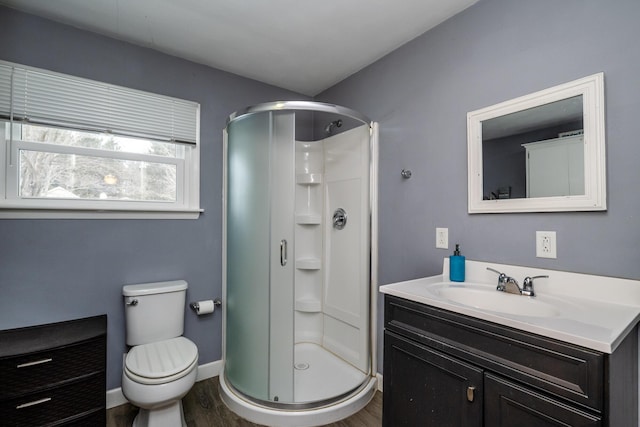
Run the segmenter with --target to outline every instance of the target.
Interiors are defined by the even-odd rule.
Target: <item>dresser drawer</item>
[[[99,427],[107,425],[107,411],[104,407],[93,411],[60,425],[66,427]]]
[[[548,392],[599,412],[605,411],[603,397],[605,368],[603,354],[598,352],[492,323],[387,295],[385,299],[385,328],[441,351],[471,362],[476,365],[490,370]]]
[[[0,400],[16,397],[35,391],[44,387],[51,388],[77,378],[83,377],[104,370],[105,362],[105,350],[106,344],[103,337],[98,338],[59,348],[41,351],[34,353],[11,357],[0,360]]]
[[[95,427],[106,426],[106,409],[102,408],[93,411],[87,414],[84,414],[62,424],[59,426],[70,427]]]
[[[59,387],[37,392],[17,398],[10,399],[0,402],[0,418],[2,426],[18,426],[22,427],[39,426],[54,422],[61,423],[68,421],[72,423],[80,417],[86,416],[93,411],[100,411],[105,406],[105,388],[104,375],[96,374],[83,380]]]

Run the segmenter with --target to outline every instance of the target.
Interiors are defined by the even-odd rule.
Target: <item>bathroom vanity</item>
[[[105,425],[106,409],[106,315],[38,326],[0,331],[0,424],[10,426],[51,426],[55,425],[74,426],[96,426]]]
[[[456,284],[446,281],[448,271],[441,276],[383,286],[380,291],[385,293],[384,378],[383,421],[384,427],[399,426],[611,426],[638,426],[638,320],[640,308],[636,303],[638,282],[612,278],[612,283],[601,283],[603,292],[618,291],[617,301],[597,301],[597,281],[611,278],[575,277],[586,289],[583,295],[594,298],[577,298],[562,294],[561,283],[569,283],[572,273],[527,269],[527,275],[549,274],[551,278],[537,289],[539,297],[498,294],[499,305],[492,305],[494,293],[495,285],[486,282],[493,276],[483,274],[487,265],[508,272],[524,268],[468,261],[471,279],[479,282]],[[455,297],[470,292],[473,298],[467,299]],[[575,292],[568,284],[567,295]],[[507,306],[510,302],[516,307],[513,311]],[[555,285],[555,293],[549,291]]]

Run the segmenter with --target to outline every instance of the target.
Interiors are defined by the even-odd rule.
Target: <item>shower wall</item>
[[[323,237],[322,229],[323,217],[323,180],[324,164],[323,141],[296,141],[295,146],[296,165],[295,214],[295,267],[294,279],[295,287],[295,343],[309,342],[321,345],[323,332],[322,321],[322,299],[323,273],[322,269]]]
[[[368,344],[370,259],[369,252],[370,219],[369,210],[369,140],[370,136],[368,126],[362,126],[319,141],[296,143],[296,209],[295,342],[311,342],[321,345],[364,372],[369,370],[369,351]],[[333,227],[333,214],[339,207],[347,212],[347,224],[342,230]]]

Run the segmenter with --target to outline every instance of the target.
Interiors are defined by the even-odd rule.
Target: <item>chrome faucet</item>
[[[486,269],[498,274],[498,284],[496,289],[503,292],[533,297],[535,294],[533,287],[533,283],[534,279],[543,278],[548,278],[548,275],[543,275],[530,277],[528,276],[524,279],[522,289],[518,284],[517,280],[499,271],[489,267]]]
[[[517,282],[517,280],[499,271],[489,267],[487,267],[487,270],[491,271],[498,274],[498,284],[496,289],[499,291],[516,294],[522,294],[522,291]]]
[[[549,278],[549,276],[547,275],[538,275],[540,276],[536,276],[530,277],[528,276],[524,278],[523,284],[522,295],[534,297],[535,295],[533,287],[533,281],[534,279],[543,278]]]

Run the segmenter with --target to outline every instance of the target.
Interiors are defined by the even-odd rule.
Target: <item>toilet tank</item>
[[[187,282],[183,280],[129,285],[122,287],[122,293],[124,297],[126,330],[126,344],[132,346],[150,343],[181,336],[184,330],[185,303]]]

